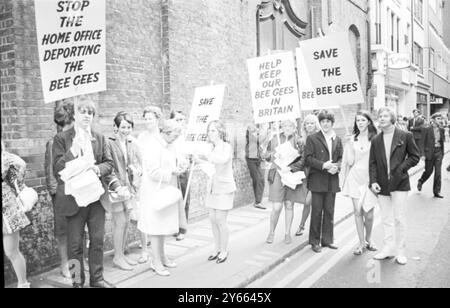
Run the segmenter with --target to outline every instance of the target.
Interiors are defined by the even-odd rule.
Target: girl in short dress
[[[12,264],[18,280],[18,288],[29,288],[30,286],[26,277],[26,263],[24,258],[19,249],[19,245],[20,237],[19,232],[31,223],[25,214],[24,210],[21,204],[17,202],[18,193],[15,188],[23,188],[26,166],[25,162],[18,156],[4,150],[3,140],[1,143],[1,161],[2,183],[2,217],[3,245],[5,254],[10,260]]]
[[[366,212],[362,207],[360,200],[365,189],[368,189],[369,183],[369,157],[371,144],[371,140],[377,135],[377,131],[373,122],[368,112],[360,111],[356,114],[352,138],[347,144],[344,153],[342,165],[341,180],[342,194],[351,198],[354,206],[354,210],[356,226],[360,242],[360,244],[354,252],[355,255],[360,255],[366,250],[375,251],[377,250],[371,240],[372,231],[374,219],[374,208],[371,209]]]

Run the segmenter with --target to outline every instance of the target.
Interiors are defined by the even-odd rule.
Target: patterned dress
[[[6,151],[2,151],[1,156],[2,187],[2,220],[3,224],[2,228],[3,234],[11,234],[21,230],[30,224],[30,222],[23,209],[21,204],[17,202],[17,194],[14,183],[17,181],[19,188],[23,187],[26,167],[26,163],[19,157]]]

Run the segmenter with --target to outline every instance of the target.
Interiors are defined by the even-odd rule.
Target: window
[[[292,9],[288,0],[283,0],[279,1],[273,0],[265,0],[258,6],[257,13],[257,52],[258,56],[265,55],[271,50],[291,50],[293,51],[299,46],[298,41],[304,36],[307,24],[306,19],[305,21],[301,20],[297,17]],[[306,5],[306,0],[301,0],[305,2],[304,5]]]
[[[430,69],[434,71],[436,69],[435,62],[435,52],[433,48],[430,48],[429,61],[430,64],[429,65]]]
[[[418,21],[422,24],[423,22],[423,0],[414,0],[414,15]]]
[[[390,37],[391,47],[391,51],[395,52],[394,44],[395,40],[394,36],[395,32],[395,26],[394,22],[395,18],[395,16],[392,12],[391,17],[391,22]]]
[[[400,19],[398,18],[397,17],[396,33],[396,45],[397,53],[401,52],[400,51]]]
[[[355,25],[351,25],[349,29],[349,38],[351,47],[359,77],[359,78],[361,82],[361,38],[360,33],[358,29]]]
[[[414,43],[414,63],[419,69],[419,73],[421,74],[425,73],[423,71],[423,48],[416,43]]]
[[[375,23],[376,39],[376,44],[382,44],[381,18],[382,8],[382,0],[376,0],[376,19]]]

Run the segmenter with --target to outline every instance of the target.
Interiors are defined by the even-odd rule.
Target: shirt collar
[[[321,130],[323,135],[324,135],[325,139],[330,139],[334,141],[337,135],[336,134],[334,130],[332,130],[330,134],[327,134]]]
[[[88,136],[92,141],[92,135],[91,130],[90,128],[86,130],[82,128],[75,123],[74,127],[76,135],[83,135]]]

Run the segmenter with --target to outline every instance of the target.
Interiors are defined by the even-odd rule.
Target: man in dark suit
[[[383,131],[372,140],[369,161],[369,169],[370,187],[374,193],[378,195],[378,199],[381,211],[384,233],[384,243],[383,248],[380,253],[375,256],[374,259],[381,260],[396,256],[397,263],[404,265],[408,262],[405,253],[406,223],[406,216],[408,192],[410,189],[410,184],[408,170],[417,164],[420,158],[418,148],[414,141],[411,133],[395,128],[396,116],[395,112],[388,108],[384,107],[378,111],[379,126]]]
[[[413,134],[414,140],[416,144],[419,148],[420,149],[422,134],[422,130],[424,126],[425,122],[425,120],[422,115],[420,111],[421,110],[415,109],[413,112],[413,116],[408,122],[408,130]]]
[[[442,164],[445,151],[444,152],[445,130],[441,128],[442,116],[440,113],[435,113],[431,118],[431,124],[429,127],[422,129],[421,147],[420,145],[421,155],[421,159],[425,161],[425,170],[418,182],[418,191],[422,191],[423,184],[429,179],[432,174],[434,168],[434,173],[433,192],[435,197],[442,199],[441,190],[441,178]]]
[[[321,252],[321,246],[333,249],[338,249],[334,244],[334,212],[336,193],[340,191],[338,174],[340,169],[343,153],[343,148],[341,140],[333,131],[333,126],[335,122],[335,118],[333,114],[325,110],[320,112],[318,117],[322,131],[307,137],[305,148],[306,163],[310,168],[308,179],[308,188],[312,193],[312,206],[309,239],[313,251],[317,253]]]
[[[65,186],[58,173],[65,168],[67,163],[81,156],[96,161],[92,168],[98,177],[105,177],[113,171],[113,161],[108,150],[105,137],[91,129],[92,121],[96,111],[94,103],[90,100],[79,100],[75,105],[75,122],[74,127],[55,136],[52,149],[54,173],[58,183],[55,199],[55,203],[60,207],[60,213],[67,217],[68,249],[69,259],[77,261],[80,272],[75,274],[73,286],[77,288],[83,287],[85,279],[83,256],[83,238],[85,225],[87,224],[90,238],[89,257],[90,286],[96,288],[110,288],[115,287],[103,279],[103,247],[105,224],[105,211],[99,201],[94,202],[85,207],[79,207],[73,196],[65,194]]]

